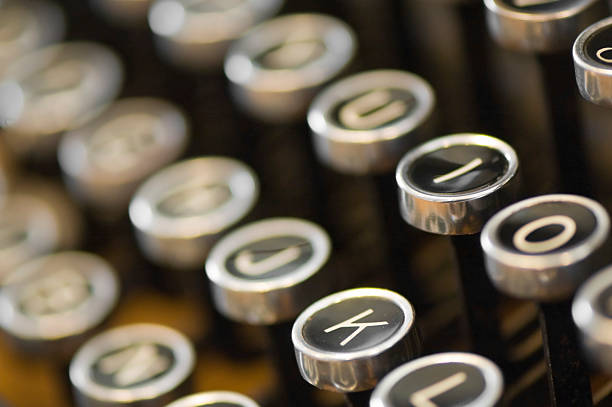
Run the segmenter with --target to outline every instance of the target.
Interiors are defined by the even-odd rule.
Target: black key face
[[[254,280],[260,280],[273,278],[282,276],[290,273],[306,264],[313,256],[314,249],[311,242],[303,237],[293,236],[282,236],[262,240],[248,244],[234,251],[228,258],[225,264],[226,269],[233,275],[243,279]]]
[[[92,286],[83,273],[67,265],[67,266],[59,268],[53,267],[38,272],[39,277],[32,280],[23,285],[19,291],[18,298],[16,299],[20,312],[31,318],[36,318],[69,312],[76,309],[90,299],[92,295]]]
[[[162,199],[157,203],[156,208],[162,215],[176,218],[205,215],[215,210],[231,199],[232,195],[229,185],[219,184],[212,185],[192,185],[178,189]]]
[[[143,386],[163,376],[174,368],[175,358],[172,349],[164,345],[150,342],[143,342],[133,344],[101,355],[91,368],[91,378],[93,382],[108,388],[128,389],[139,386]]]
[[[607,317],[612,319],[612,285],[599,293],[594,303],[595,308],[602,314]]]
[[[503,154],[497,150],[488,147],[476,145],[456,145],[434,151],[416,159],[406,170],[404,176],[408,183],[425,193],[449,194],[466,193],[491,186],[507,174],[509,167],[509,163]]]
[[[586,41],[585,46],[586,55],[593,61],[598,64],[601,64],[607,67],[612,67],[612,26],[609,25],[602,28],[596,32]]]
[[[417,101],[414,95],[405,89],[389,88],[379,88],[358,94],[347,100],[342,100],[335,106],[330,109],[331,113],[331,118],[336,126],[349,130],[372,130],[387,126],[397,122],[411,115],[416,107]]]
[[[505,249],[515,253],[536,255],[543,254],[559,253],[580,245],[593,235],[597,225],[595,215],[587,208],[574,202],[545,202],[521,210],[513,214],[503,221],[498,229],[499,239]]]
[[[314,38],[305,38],[307,39],[293,41],[282,43],[269,49],[254,57],[254,62],[264,69],[271,70],[276,70],[299,69],[321,58],[327,51],[325,44],[321,40]]]
[[[579,2],[576,0],[501,0],[507,5],[512,8],[525,12],[541,13],[552,12],[561,10],[572,7]]]
[[[486,388],[486,381],[481,370],[472,365],[458,362],[449,362],[422,367],[407,374],[392,387],[388,398],[392,403],[390,407],[417,407],[434,405],[438,407],[451,407],[465,405],[472,402],[482,395]]]
[[[383,343],[393,336],[403,324],[405,317],[402,309],[392,302],[378,297],[358,297],[356,298],[349,298],[329,306],[313,314],[303,326],[303,336],[307,343],[321,350],[328,352],[350,352],[361,351],[373,348]]]

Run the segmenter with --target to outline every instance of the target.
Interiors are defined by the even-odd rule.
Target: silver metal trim
[[[251,399],[239,393],[227,391],[212,391],[208,392],[205,392],[189,395],[173,402],[164,407],[202,407],[208,404],[223,402],[235,403],[243,407],[260,407],[257,403]]]

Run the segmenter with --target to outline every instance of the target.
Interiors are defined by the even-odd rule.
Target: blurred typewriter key
[[[471,353],[439,353],[420,358],[400,366],[387,375],[376,388],[371,398],[370,407],[401,407],[405,406],[440,407],[462,406],[471,407],[491,407],[500,405],[504,384],[502,373],[497,365],[485,358]]]
[[[367,174],[392,171],[401,157],[407,150],[425,140],[428,133],[426,128],[434,107],[435,97],[431,86],[421,78],[409,72],[385,70],[377,70],[357,74],[337,82],[327,88],[317,95],[308,111],[308,123],[313,135],[315,148],[320,159],[328,165],[341,172],[357,174]]]
[[[217,68],[221,66],[228,48],[232,42],[257,23],[270,17],[278,12],[284,0],[154,0],[148,14],[149,26],[154,34],[158,49],[162,56],[177,65],[192,69]]]
[[[406,154],[397,167],[396,178],[399,189],[400,210],[407,223],[423,231],[441,235],[450,235],[458,262],[459,279],[462,285],[467,321],[471,333],[473,349],[499,363],[503,361],[497,314],[498,297],[487,278],[482,252],[477,235],[487,220],[502,207],[515,199],[518,187],[518,157],[508,144],[491,136],[475,134],[455,134],[434,139],[415,148]]]
[[[33,184],[29,185],[21,179],[17,190],[9,193],[0,199],[0,265],[0,287],[2,279],[16,267],[25,262],[34,258],[57,250],[74,248],[79,244],[82,230],[82,220],[75,208],[69,203],[67,198],[51,184],[47,182],[44,188]]]
[[[43,353],[60,361],[69,358],[78,347],[110,313],[116,304],[119,293],[118,280],[112,267],[103,259],[96,255],[84,252],[61,252],[37,258],[21,265],[5,277],[0,295],[0,325],[20,347],[29,352]]]
[[[96,43],[74,42],[48,46],[25,55],[9,65],[0,81],[0,124],[4,129],[3,133],[8,145],[20,155],[33,155],[47,157],[53,153],[61,133],[79,126],[99,113],[119,92],[122,81],[122,68],[119,59],[110,49]]]
[[[400,364],[416,357],[420,351],[420,339],[415,323],[415,316],[413,307],[404,297],[392,291],[376,288],[356,288],[335,293],[319,300],[302,312],[293,326],[292,339],[300,371],[304,379],[313,385],[325,390],[346,393],[348,400],[355,407],[367,406],[371,390],[383,376]]]
[[[96,213],[111,216],[122,215],[127,209],[130,199],[140,183],[150,174],[175,160],[184,150],[188,136],[188,126],[185,116],[177,107],[161,99],[145,98],[131,98],[117,101],[102,114],[85,126],[64,135],[58,148],[58,158],[66,180],[74,195],[94,209]]]
[[[481,241],[485,255],[489,277],[498,289],[511,296],[540,302],[540,322],[543,332],[551,399],[552,405],[592,405],[591,392],[588,373],[580,358],[574,325],[571,319],[571,298],[575,290],[589,275],[603,266],[609,256],[605,251],[609,233],[609,218],[604,208],[598,203],[587,198],[573,195],[545,195],[518,202],[502,210],[492,217],[482,230]]]
[[[231,46],[225,60],[225,73],[230,82],[231,88],[236,101],[241,107],[253,116],[261,120],[274,123],[296,121],[304,116],[311,101],[320,87],[337,76],[348,65],[356,51],[356,42],[354,33],[345,23],[333,17],[320,14],[292,14],[272,19],[253,28]]]
[[[573,57],[577,83],[580,94],[588,101],[600,105],[608,107],[612,107],[612,18],[607,18],[590,26],[581,33],[574,43],[573,50]]]
[[[165,407],[260,407],[257,403],[251,399],[239,393],[226,391],[212,391],[210,392],[204,392],[191,395],[184,397],[169,404]]]
[[[549,119],[559,165],[562,192],[592,195],[592,187],[589,181],[589,168],[581,136],[582,128],[580,121],[575,87],[570,85],[575,79],[574,69],[568,54],[575,39],[584,28],[609,14],[605,3],[601,0],[485,0],[489,31],[493,37],[503,48],[536,54],[540,67],[542,84],[546,96]]]
[[[89,1],[93,8],[108,20],[123,26],[141,26],[146,24],[148,11],[153,0],[89,0]]]
[[[146,256],[153,262],[176,269],[194,270],[203,264],[213,244],[225,230],[245,217],[253,206],[258,196],[258,182],[256,176],[249,167],[237,160],[223,157],[200,157],[179,162],[157,172],[141,185],[133,197],[129,207],[129,217],[136,230],[139,245]]]
[[[105,331],[86,342],[75,355],[70,365],[70,379],[74,388],[76,405],[80,407],[125,406],[163,406],[188,392],[190,385],[189,380],[193,370],[196,356],[192,345],[184,335],[173,329],[158,324],[131,324]]]
[[[43,0],[5,0],[0,3],[0,72],[16,58],[30,51],[61,40],[65,31],[65,25],[64,16],[61,10],[54,2]]]
[[[608,373],[612,373],[612,344],[611,338],[612,314],[611,302],[612,288],[612,267],[608,266],[591,277],[581,286],[573,300],[572,309],[573,319],[580,332],[584,351],[586,352],[589,362],[599,369]]]
[[[259,221],[243,226],[222,238],[211,251],[206,263],[206,273],[211,283],[212,296],[217,309],[228,318],[248,324],[269,326],[272,354],[279,370],[279,379],[285,392],[280,398],[285,398],[286,405],[311,405],[309,390],[299,376],[290,340],[291,322],[298,314],[314,301],[330,292],[333,277],[324,269],[331,253],[331,242],[326,232],[317,225],[304,220],[293,218],[273,218]]]

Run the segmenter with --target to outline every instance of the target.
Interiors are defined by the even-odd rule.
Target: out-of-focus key
[[[179,162],[159,171],[149,178],[136,192],[129,206],[130,219],[135,228],[139,244],[145,255],[154,262],[171,268],[192,270],[201,267],[214,243],[225,230],[245,217],[253,206],[258,196],[258,181],[251,169],[239,161],[233,159],[220,157],[202,157]]]
[[[84,344],[75,355],[70,365],[70,379],[74,388],[76,404],[80,407],[98,407],[147,405],[162,406],[189,392],[189,379],[193,370],[196,356],[192,345],[186,337],[178,331],[161,325],[151,324],[132,324],[112,329],[101,333]]]
[[[319,158],[328,165],[341,172],[356,174],[381,173],[391,171],[406,151],[425,140],[429,133],[427,124],[431,119],[435,98],[432,88],[426,81],[416,75],[404,71],[376,70],[357,74],[335,83],[318,94],[311,105],[308,114],[308,123],[313,135],[314,144]]]
[[[123,77],[121,64],[114,52],[102,45],[86,42],[75,42],[52,45],[30,53],[23,56],[9,65],[0,81],[0,126],[4,128],[3,134],[9,146],[20,155],[36,154],[47,157],[53,153],[61,133],[78,127],[96,115],[112,101],[119,92]]]
[[[373,393],[369,407],[438,406],[494,407],[500,405],[504,384],[502,372],[493,362],[479,355],[467,353],[439,353],[420,358],[396,368],[381,381]]]
[[[62,249],[72,249],[79,244],[82,231],[82,220],[76,210],[68,201],[68,197],[59,191],[51,184],[47,182],[44,189],[37,185],[29,184],[21,179],[17,191],[6,194],[0,201],[0,260],[0,281],[17,266],[38,256]]]
[[[608,266],[591,277],[582,285],[575,295],[572,306],[573,319],[580,332],[583,348],[586,353],[590,363],[599,369],[608,373],[612,373],[612,344],[610,326],[612,326],[612,304],[611,300],[612,288],[612,267]]]
[[[292,339],[300,372],[306,381],[321,389],[345,393],[354,407],[368,406],[369,393],[383,376],[401,363],[415,358],[420,350],[420,339],[415,323],[415,314],[412,305],[402,296],[392,291],[375,288],[358,288],[339,292],[326,297],[316,302],[301,313],[293,326]]]
[[[267,326],[271,341],[271,353],[276,363],[282,390],[280,397],[285,405],[307,406],[312,403],[308,390],[299,376],[290,340],[291,321],[312,302],[332,291],[333,278],[326,266],[331,253],[331,243],[328,234],[316,224],[296,218],[271,218],[248,224],[227,235],[214,246],[206,262],[206,273],[211,283],[212,294],[215,306],[221,313],[231,319],[244,323]]]
[[[257,403],[251,399],[239,393],[226,391],[213,391],[209,392],[198,393],[184,397],[169,404],[165,407],[260,407]]]
[[[104,321],[116,304],[119,293],[118,279],[112,267],[103,259],[96,255],[84,252],[61,252],[29,261],[16,268],[3,279],[3,286],[0,292],[0,325],[20,347],[27,351],[43,354],[61,361],[65,358],[69,358],[79,345],[89,337],[94,329]]]
[[[545,355],[548,366],[548,376],[551,402],[553,406],[578,405],[589,406],[592,402],[588,373],[580,357],[574,325],[571,319],[571,298],[578,286],[594,272],[603,266],[609,257],[605,243],[608,239],[610,224],[608,214],[600,204],[590,199],[574,195],[545,195],[520,201],[500,211],[485,225],[481,237],[481,242],[485,255],[489,277],[498,289],[511,296],[540,302],[540,321],[543,333]]]
[[[55,3],[44,0],[3,0],[0,4],[0,74],[15,59],[28,52],[62,39],[65,31],[65,25],[64,16],[61,10]]]
[[[275,18],[259,25],[249,31],[229,49],[225,62],[225,73],[230,82],[232,91],[238,104],[251,115],[263,121],[278,123],[298,120],[304,116],[309,104],[320,87],[335,77],[348,65],[356,51],[356,40],[353,32],[346,24],[335,18],[320,14],[295,14]]]
[[[131,198],[141,181],[157,170],[175,160],[183,151],[187,143],[188,127],[186,118],[177,107],[161,99],[145,98],[131,98],[117,101],[101,115],[87,125],[67,134],[62,138],[58,150],[58,159],[68,185],[74,195],[94,209],[98,214],[119,215],[126,211]]]
[[[148,12],[148,23],[155,36],[158,50],[162,56],[171,62],[184,68],[197,69],[211,69],[220,67],[228,48],[233,41],[254,25],[274,15],[282,5],[283,0],[154,0]]]

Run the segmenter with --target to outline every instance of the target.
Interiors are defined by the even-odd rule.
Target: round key
[[[196,356],[193,346],[183,334],[173,329],[161,325],[151,324],[131,324],[105,331],[86,342],[75,355],[70,364],[69,373],[71,382],[74,388],[76,404],[81,407],[153,405],[158,406],[164,405],[186,393],[187,382],[193,372]]]
[[[213,299],[216,309],[229,318],[240,322],[257,325],[266,325],[271,344],[271,355],[279,372],[281,405],[309,406],[313,403],[304,382],[300,379],[290,341],[290,324],[301,311],[314,301],[330,292],[333,278],[326,266],[331,252],[330,238],[322,228],[310,222],[295,218],[273,218],[255,222],[242,227],[223,237],[212,249],[206,262],[206,273],[210,281]]]
[[[396,179],[399,189],[400,210],[405,221],[416,228],[435,234],[450,235],[458,263],[457,271],[465,307],[465,320],[474,350],[500,364],[506,364],[498,324],[498,299],[494,289],[488,281],[478,237],[479,232],[488,218],[502,207],[515,199],[518,187],[518,157],[508,144],[491,136],[476,134],[455,134],[434,139],[415,148],[407,153],[397,166]]]
[[[346,393],[367,391],[372,389],[384,375],[400,364],[413,358],[418,354],[420,347],[419,337],[415,323],[415,316],[413,307],[405,298],[392,291],[375,288],[358,288],[339,292],[319,300],[302,312],[293,326],[292,338],[300,371],[304,379],[313,385],[322,389]]]
[[[492,217],[483,230],[480,240],[486,256],[488,274],[497,288],[510,296],[544,302],[562,300],[570,297],[581,283],[603,263],[604,245],[608,236],[610,227],[608,214],[600,204],[587,198],[573,195],[546,195],[524,200],[505,208]]]
[[[33,152],[49,153],[54,151],[60,133],[77,127],[100,112],[118,94],[122,81],[122,69],[118,57],[109,49],[99,44],[84,42],[74,42],[49,46],[25,55],[8,66],[3,77],[0,81],[0,124],[5,127],[6,141],[12,149],[21,154]]]
[[[469,353],[441,353],[422,357],[400,366],[387,375],[379,384],[373,393],[369,407],[438,406],[493,407],[500,403],[504,386],[502,372],[493,362],[481,356]]]
[[[605,210],[599,203],[584,197],[572,195],[545,195],[518,202],[500,211],[485,225],[481,237],[481,242],[485,255],[489,277],[498,289],[511,296],[543,302],[540,306],[540,322],[543,333],[545,356],[547,360],[549,388],[552,405],[592,405],[592,400],[588,373],[581,359],[574,325],[571,319],[571,297],[578,286],[592,273],[604,265],[608,257],[605,245],[607,241],[610,227],[609,218]]]
[[[84,252],[61,252],[37,258],[23,264],[7,275],[3,281],[4,285],[0,293],[0,325],[18,345],[29,351],[44,353],[52,357],[69,357],[94,329],[104,321],[116,304],[119,293],[119,283],[114,270],[105,260],[96,255]]]
[[[206,263],[206,272],[212,284],[212,290],[215,304],[222,313],[232,319],[252,324],[273,324],[286,321],[294,318],[313,301],[329,292],[330,277],[321,271],[329,258],[331,250],[331,242],[326,232],[317,225],[304,220],[292,218],[274,218],[260,221],[246,225],[227,235],[216,244],[210,253]]]
[[[153,0],[90,0],[91,5],[103,16],[110,21],[124,26],[145,25],[147,18],[147,13]]]
[[[580,93],[587,101],[607,107],[612,107],[612,18],[607,18],[590,26],[581,33],[576,40],[573,47],[573,57],[577,83]]]
[[[612,310],[611,306],[612,284],[612,267],[608,266],[591,277],[582,285],[575,295],[572,306],[573,319],[580,332],[583,346],[591,363],[599,369],[612,374],[612,346],[610,326],[612,326]]]
[[[491,34],[496,41],[505,48],[521,51],[546,53],[567,50],[583,28],[608,14],[605,3],[599,0],[484,0],[487,13],[487,23]]]
[[[401,157],[407,150],[425,140],[428,133],[426,124],[430,119],[435,103],[435,97],[431,86],[420,77],[407,72],[387,70],[377,70],[357,74],[337,82],[323,90],[313,101],[308,112],[308,123],[312,131],[315,148],[320,159],[328,165],[342,172],[364,174],[386,172],[393,169]]]
[[[225,73],[230,82],[237,103],[256,118],[271,122],[282,122],[299,120],[304,116],[309,104],[320,87],[338,75],[350,62],[356,50],[356,42],[354,33],[346,24],[332,17],[318,14],[296,14],[279,17],[263,23],[249,31],[230,48],[225,60]]]
[[[251,399],[241,394],[227,391],[213,391],[209,392],[198,393],[184,397],[169,404],[165,407],[260,407],[257,403]]]
[[[102,114],[86,125],[65,135],[62,139],[58,148],[58,159],[68,185],[76,196],[92,207],[104,213],[121,213],[127,209],[131,196],[141,182],[149,175],[178,158],[186,146],[188,134],[188,125],[184,114],[175,106],[161,99],[145,98],[131,98],[117,101]]]
[[[60,40],[64,36],[65,26],[64,16],[61,10],[55,3],[44,0],[4,0],[0,5],[0,72],[15,59],[28,52]]]
[[[203,264],[211,247],[222,232],[240,220],[250,211],[258,196],[258,181],[251,169],[239,161],[233,159],[220,157],[202,157],[179,162],[157,172],[141,185],[133,197],[129,207],[130,219],[136,230],[137,237],[141,248],[147,257],[157,263],[180,269],[195,269]]]
[[[163,57],[178,65],[192,69],[215,68],[221,66],[228,48],[233,41],[255,24],[272,16],[279,10],[284,1],[280,0],[155,0],[151,6],[148,15],[149,25],[154,34],[158,49]]]
[[[447,235],[461,235],[478,233],[488,218],[506,204],[512,202],[517,191],[518,158],[513,149],[503,141],[490,136],[466,133],[446,136],[435,139],[423,144],[408,152],[397,165],[396,178],[400,192],[400,208],[405,221],[415,227],[431,233]]]
[[[79,241],[81,229],[81,220],[74,208],[63,201],[64,196],[57,196],[53,193],[49,194],[41,190],[34,189],[30,190],[21,190],[9,193],[0,200],[0,259],[0,286],[5,276],[22,263],[41,255],[62,249],[74,248]]]

